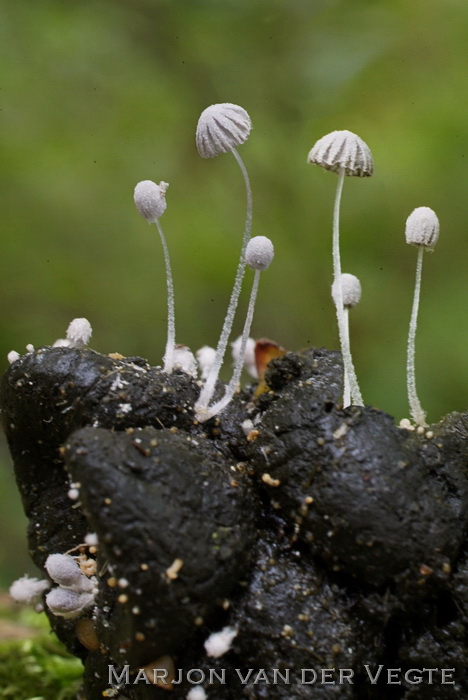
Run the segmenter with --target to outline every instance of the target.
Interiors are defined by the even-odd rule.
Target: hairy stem
[[[252,222],[252,194],[248,174],[242,159],[235,148],[232,152],[241,170],[245,183],[247,199],[247,210],[241,252],[236,274],[235,280],[227,312],[220,337],[218,343],[214,360],[205,383],[195,407],[198,419],[205,413],[214,393],[216,383],[223,361],[227,345],[231,332],[237,306],[241,290],[245,269],[245,253],[247,245],[250,239]]]
[[[407,389],[410,408],[410,414],[417,425],[425,427],[427,425],[426,420],[426,413],[422,408],[416,392],[415,367],[415,341],[420,295],[422,268],[424,250],[424,246],[419,246],[417,259],[415,288],[409,330],[407,353]]]
[[[168,322],[167,339],[164,357],[164,371],[168,373],[172,373],[174,362],[175,338],[175,323],[174,294],[173,281],[169,254],[165,237],[159,219],[156,219],[156,223],[161,240],[163,249],[166,273],[167,286]]]
[[[339,335],[343,360],[345,382],[347,374],[350,388],[350,395],[354,405],[363,405],[363,401],[352,360],[350,348],[349,336],[346,332],[341,281],[341,268],[339,244],[339,219],[341,198],[345,173],[344,168],[340,168],[334,206],[333,227],[333,267],[335,287],[335,303]],[[343,404],[345,408],[349,404],[344,397]]]

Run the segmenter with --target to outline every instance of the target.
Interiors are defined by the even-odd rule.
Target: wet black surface
[[[2,415],[29,526],[29,545],[34,562],[42,568],[49,553],[65,553],[83,542],[87,532],[98,534],[96,606],[80,615],[92,619],[100,651],[89,651],[76,639],[76,621],[50,616],[52,626],[71,651],[81,656],[85,664],[84,695],[96,700],[108,689],[108,664],[135,670],[168,654],[185,679],[169,696],[183,699],[192,686],[185,676],[193,667],[204,671],[207,698],[339,698],[344,700],[468,698],[467,646],[468,576],[466,537],[468,522],[468,414],[452,414],[421,434],[398,428],[391,417],[373,408],[339,407],[342,370],[339,354],[317,349],[271,361],[266,377],[270,390],[258,397],[245,389],[219,417],[201,425],[194,420],[193,406],[200,389],[192,378],[181,372],[167,375],[138,358],[104,356],[87,349],[43,348],[16,361],[4,376],[1,391]],[[203,645],[209,634],[230,625],[238,630],[231,649],[218,659],[208,657]],[[137,700],[168,696],[155,685],[130,684],[120,689],[121,696]],[[418,684],[405,670],[437,668],[429,685],[427,670]],[[209,669],[224,670],[225,683],[209,682]],[[441,670],[454,668],[455,684],[441,683]],[[387,669],[401,669],[400,683],[388,683]],[[340,676],[338,669],[353,669],[352,683]],[[79,500],[69,498],[70,484],[78,484]],[[273,668],[284,673],[274,684]],[[382,666],[377,683],[369,678]],[[331,671],[321,683],[321,668]],[[289,684],[282,681],[289,668]]]

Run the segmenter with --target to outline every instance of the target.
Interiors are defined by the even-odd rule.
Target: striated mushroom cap
[[[373,175],[373,159],[370,149],[362,139],[352,132],[345,130],[334,131],[318,140],[309,153],[308,162],[313,163],[333,172],[338,172],[343,167],[347,176],[367,177]]]
[[[196,134],[196,143],[199,154],[203,158],[211,158],[223,153],[229,152],[246,141],[249,136],[252,126],[248,113],[240,106],[229,103],[221,103],[210,106],[203,111],[198,122]]]

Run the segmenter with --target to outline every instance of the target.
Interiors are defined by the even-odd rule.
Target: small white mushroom
[[[308,162],[313,163],[338,174],[338,180],[334,206],[333,225],[333,261],[334,281],[341,278],[341,266],[339,242],[339,215],[344,176],[351,176],[366,177],[373,175],[373,160],[371,152],[366,143],[357,135],[347,130],[333,132],[318,140],[308,155]],[[348,374],[352,397],[355,405],[363,405],[363,401],[352,360],[348,341],[346,336],[341,285],[337,285],[335,303],[339,334],[345,370]]]
[[[432,252],[439,238],[440,224],[437,216],[433,210],[428,207],[418,207],[407,217],[405,235],[407,244],[418,246],[415,286],[409,330],[407,353],[407,391],[411,415],[417,426],[426,427],[426,413],[423,409],[417,395],[415,375],[415,341],[420,294],[423,258],[424,251]]]
[[[169,184],[162,181],[158,185],[150,180],[145,180],[138,183],[134,189],[134,202],[138,211],[150,224],[155,222],[162,244],[165,264],[167,291],[168,316],[167,339],[164,357],[164,371],[168,373],[172,372],[174,365],[175,337],[175,327],[174,290],[170,258],[165,236],[159,219],[165,211],[167,206],[165,196]]]

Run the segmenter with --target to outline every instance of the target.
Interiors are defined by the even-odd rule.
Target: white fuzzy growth
[[[75,591],[58,587],[51,590],[46,596],[46,603],[48,607],[54,615],[66,618],[72,618],[76,617],[84,610],[93,604],[94,600],[94,595],[87,593],[78,593]]]
[[[92,582],[84,575],[75,559],[69,555],[65,554],[53,554],[48,557],[45,564],[45,567],[50,577],[58,584],[63,587],[77,592],[86,591],[91,591],[94,587]]]
[[[197,371],[198,369],[197,362],[194,355],[188,347],[184,345],[176,345],[174,349],[173,358],[174,368],[178,368],[195,378],[197,377]]]
[[[256,365],[255,351],[256,343],[255,339],[248,337],[246,343],[245,348],[244,367],[251,376],[256,379],[258,378],[258,373]],[[242,343],[242,336],[239,336],[236,340],[231,343],[231,352],[234,362],[236,363],[240,354]]]
[[[421,246],[430,251],[433,250],[439,238],[440,226],[438,218],[434,211],[428,207],[418,207],[407,217],[405,234],[407,243],[412,245]]]
[[[35,351],[34,345],[32,344],[27,344],[26,347],[26,351],[29,353],[31,353]]]
[[[71,347],[72,345],[71,341],[67,339],[59,338],[61,339],[58,339],[54,342],[52,347]]]
[[[342,291],[342,300],[343,306],[348,308],[356,306],[360,302],[362,291],[361,285],[359,279],[354,275],[347,273],[342,273],[340,278]],[[332,295],[333,299],[337,304],[336,293],[336,285],[338,281],[335,281],[332,286]]]
[[[9,364],[13,364],[15,362],[19,359],[20,359],[20,354],[16,351],[13,350],[8,353],[7,358]]]
[[[86,318],[76,318],[70,322],[66,334],[66,338],[69,342],[69,346],[77,348],[86,346],[91,338],[92,334],[92,326]]]
[[[154,182],[150,180],[145,180],[138,183],[134,189],[134,202],[137,209],[141,216],[146,219],[149,223],[155,223],[162,215],[165,211],[167,206],[165,194],[169,185],[162,181],[158,185]]]
[[[274,254],[274,247],[270,239],[264,236],[257,236],[252,238],[251,238],[246,248],[245,259],[246,264],[253,269],[262,271],[267,269],[273,260]]]
[[[203,687],[199,685],[198,685],[194,687],[187,693],[186,700],[206,700],[207,696],[207,695]]]
[[[205,345],[196,351],[196,356],[198,363],[202,379],[205,380],[209,373],[213,364],[216,354],[215,348]]]
[[[316,164],[326,169],[337,173],[344,168],[345,175],[363,177],[372,175],[374,166],[371,151],[365,142],[357,135],[347,130],[334,131],[318,140],[309,153],[307,162]]]
[[[10,587],[9,592],[11,597],[18,603],[31,604],[35,603],[39,601],[44,591],[50,588],[50,582],[45,580],[40,580],[36,578],[31,578],[27,575],[26,575],[13,582],[13,583]]]
[[[204,158],[211,158],[223,153],[229,152],[246,141],[250,133],[252,126],[250,118],[246,110],[237,105],[229,103],[221,103],[212,105],[204,110],[199,119],[196,132],[196,143],[199,154]]]
[[[219,658],[230,650],[233,640],[238,635],[238,630],[232,627],[227,626],[220,631],[221,632],[212,633],[205,642],[204,645],[207,655],[214,658]]]

